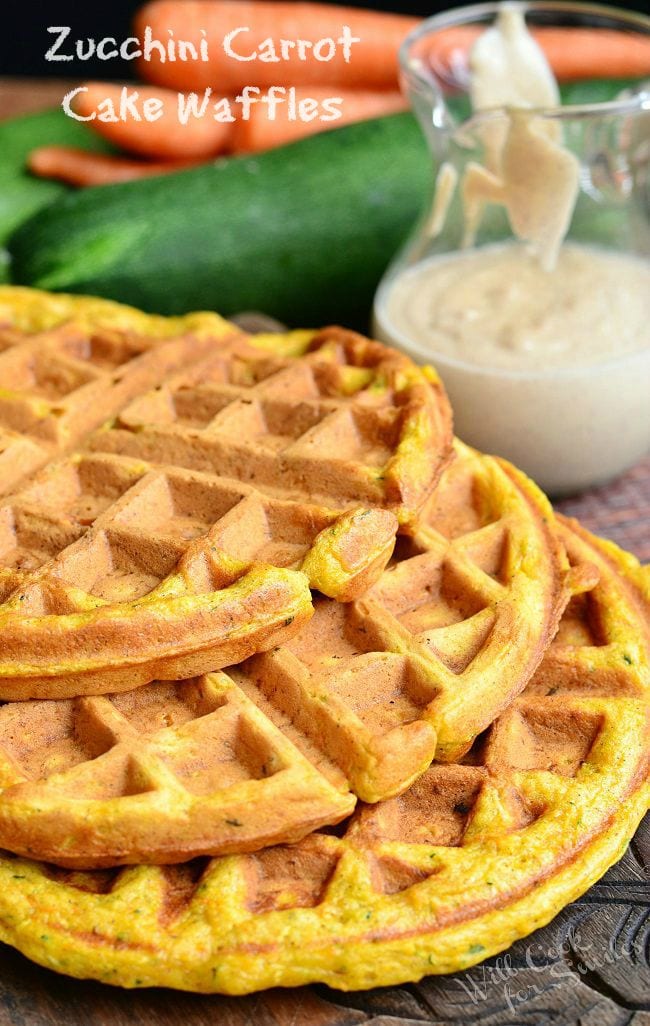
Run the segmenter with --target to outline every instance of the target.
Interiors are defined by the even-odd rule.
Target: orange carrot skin
[[[593,78],[636,78],[650,75],[650,36],[642,36],[613,30],[575,27],[569,28],[542,27],[534,30],[533,34],[542,47],[558,80],[564,82]]]
[[[256,153],[290,143],[312,134],[333,129],[351,123],[402,111],[408,108],[408,102],[400,92],[340,91],[336,94],[342,101],[340,106],[341,116],[338,120],[324,122],[315,117],[313,121],[289,120],[287,102],[278,107],[276,119],[270,121],[266,105],[256,104],[251,109],[249,120],[239,120],[234,127],[233,150],[237,153]],[[320,104],[332,96],[331,88],[314,87],[307,89],[296,90],[296,102],[309,99],[315,100]]]
[[[178,115],[178,95],[176,91],[137,85],[129,88],[129,93],[138,92],[136,108],[142,114],[144,102],[157,99],[163,102],[161,117],[154,121],[143,120],[137,121],[131,117],[114,122],[101,120],[97,116],[87,124],[101,136],[120,149],[132,154],[158,160],[177,160],[207,158],[228,149],[233,124],[215,121],[209,108],[203,117],[190,117],[187,124],[182,124]],[[98,110],[103,101],[110,100],[114,110],[119,113],[122,86],[111,83],[91,82],[84,84],[85,91],[78,93],[73,103],[76,112],[83,117],[89,117]]]
[[[532,34],[543,50],[556,77],[561,83],[598,78],[640,78],[650,75],[650,38],[614,30],[585,27],[549,27],[533,27]],[[419,47],[420,55],[428,59],[434,71],[443,84],[452,84],[456,77],[453,68],[467,69],[469,52],[482,30],[476,26],[452,26],[421,42]]]
[[[154,37],[164,42],[170,38],[167,30],[173,30],[175,40],[189,40],[198,48],[203,28],[207,34],[209,61],[162,62],[155,53],[150,61],[140,61],[140,73],[148,82],[178,90],[202,90],[209,85],[223,94],[238,94],[246,84],[263,88],[276,84],[302,86],[323,85],[370,90],[395,90],[398,86],[398,49],[405,36],[420,20],[414,17],[316,3],[257,0],[150,0],[135,16],[135,33],[141,40],[148,24]],[[316,60],[312,52],[302,62],[294,50],[289,60],[275,63],[257,60],[241,62],[226,54],[223,48],[224,36],[240,27],[251,28],[233,41],[233,49],[247,55],[255,51],[266,38],[273,38],[278,49],[280,39],[304,39],[315,43],[324,38],[339,39],[344,24],[362,41],[351,46],[351,60],[346,63],[340,46],[330,62]]]
[[[175,172],[193,166],[203,161],[179,162],[145,162],[63,146],[45,146],[32,151],[27,162],[28,169],[39,177],[55,179],[76,187],[106,185]]]

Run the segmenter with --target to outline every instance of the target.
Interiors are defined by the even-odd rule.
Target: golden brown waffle
[[[271,842],[299,838],[318,825],[335,822],[351,811],[355,796],[374,802],[403,791],[434,758],[456,759],[527,684],[552,636],[571,589],[584,585],[584,571],[571,571],[550,527],[554,521],[549,505],[532,483],[508,466],[458,444],[456,460],[444,474],[435,499],[411,538],[402,538],[390,567],[362,599],[347,604],[315,597],[315,616],[294,639],[223,674],[175,685],[157,683],[123,696],[4,705],[0,711],[0,846],[71,867],[94,867],[137,862],[179,862],[194,855],[256,850]]]
[[[303,738],[296,742],[310,752],[314,747],[344,770],[356,795],[373,803],[403,790],[433,759],[452,760],[459,757],[529,681],[554,634],[570,594],[594,583],[588,567],[576,566],[567,573],[566,555],[557,540],[551,506],[536,486],[507,462],[484,456],[456,442],[456,459],[448,468],[410,537],[400,537],[389,568],[359,600],[344,605],[316,599],[312,621],[287,644],[255,657],[230,673],[251,698],[280,722],[290,721]]]
[[[356,800],[345,788],[331,784],[223,673],[180,683],[162,683],[110,697],[100,696],[55,702],[10,703],[0,707],[1,756],[0,783],[9,799],[5,824],[19,823],[23,853],[36,852],[69,865],[101,866],[140,861],[178,862],[197,853],[251,850],[283,840],[298,840],[317,827],[337,822],[351,813]]]
[[[344,830],[314,834],[298,844],[168,868],[145,867],[90,873],[70,872],[7,856],[0,861],[0,938],[42,964],[68,974],[131,987],[159,985],[206,992],[244,993],[265,987],[322,981],[339,990],[393,984],[469,967],[549,921],[561,908],[583,892],[619,857],[648,804],[650,656],[650,580],[632,558],[569,524],[561,528],[574,565],[592,561],[601,573],[598,586],[572,603],[554,645],[528,688],[458,763],[436,764],[403,796],[372,807],[361,806]]]
[[[358,596],[381,572],[391,553],[399,518],[406,528],[431,490],[449,454],[451,416],[440,384],[398,353],[340,329],[247,339],[214,315],[200,314],[169,322],[97,300],[46,296],[26,290],[4,289],[0,291],[0,322],[6,323],[0,367],[15,389],[0,406],[0,422],[15,426],[7,460],[30,470],[58,450],[77,449],[29,478],[0,505],[0,696],[8,699],[49,698],[130,689],[155,678],[179,679],[240,660],[294,634],[312,613],[309,585],[344,601]],[[193,337],[159,344],[145,355],[159,366],[170,346],[184,372],[170,378],[170,357],[152,380],[94,367],[115,347],[130,345],[135,332],[175,334],[181,327]],[[54,448],[40,448],[35,464],[20,462],[20,445],[33,446],[32,434],[65,424]],[[84,356],[94,380],[42,404],[44,387],[67,390]],[[87,430],[108,414],[118,417],[93,435]],[[43,325],[47,337],[29,334]],[[22,369],[11,377],[12,359]],[[142,388],[164,378],[151,392]]]
[[[107,430],[100,432],[90,441],[90,449],[158,461],[162,449],[176,465],[200,471],[218,472],[223,476],[250,483],[267,494],[283,499],[316,502],[338,509],[363,505],[392,510],[403,525],[412,522],[430,493],[450,455],[452,442],[450,409],[438,377],[431,368],[419,368],[399,352],[335,326],[318,331],[294,331],[285,335],[265,334],[236,338],[210,358],[169,379],[164,385],[130,404]]]
[[[91,431],[143,391],[159,384],[166,376],[209,354],[216,346],[240,333],[233,326],[214,314],[194,314],[179,318],[154,317],[130,308],[97,299],[49,294],[25,288],[0,287],[0,495],[9,493],[32,472],[73,447]]]

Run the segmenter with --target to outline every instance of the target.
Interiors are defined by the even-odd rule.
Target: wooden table
[[[26,78],[6,78],[0,78],[0,120],[38,111],[50,107],[58,106],[69,89],[75,84],[70,80],[53,79],[49,80]]]
[[[247,998],[204,997],[159,990],[125,992],[94,983],[70,980],[34,966],[13,950],[0,945],[0,1026],[357,1026],[541,1026],[650,1026],[650,817],[646,819],[621,862],[577,902],[565,909],[549,926],[517,944],[508,953],[462,974],[428,979],[419,984],[344,995],[322,987],[267,992]],[[650,560],[650,456],[612,485],[557,505],[563,512],[580,517],[587,527],[611,538],[646,560]],[[0,85],[0,118],[59,103],[67,83],[6,81]]]

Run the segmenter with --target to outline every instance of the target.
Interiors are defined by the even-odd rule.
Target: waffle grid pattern
[[[405,789],[433,759],[453,761],[469,749],[475,738],[516,697],[535,670],[555,630],[570,593],[593,583],[593,574],[581,567],[563,575],[560,554],[544,520],[553,518],[541,495],[532,493],[530,483],[504,465],[457,444],[457,460],[446,472],[412,537],[400,539],[393,560],[378,582],[360,599],[345,606],[316,600],[314,617],[296,638],[229,671],[240,686],[316,762],[335,762],[360,798],[373,803]]]
[[[281,339],[263,335],[249,341],[237,341],[217,355],[130,404],[111,427],[91,438],[91,448],[150,460],[161,451],[168,452],[176,464],[190,469],[213,471],[217,466],[221,475],[253,484],[266,494],[342,508],[364,504],[390,508],[408,523],[429,496],[450,442],[447,417],[435,379],[430,382],[402,356],[352,333],[333,328],[315,334],[302,332],[287,335],[284,355]],[[433,443],[433,461],[429,451],[418,452],[421,444]],[[411,466],[405,474],[404,457],[407,444]]]
[[[10,703],[0,707],[0,781],[3,789],[12,788],[15,802],[11,811],[19,824],[22,795],[29,799],[23,813],[37,808],[45,842],[65,865],[71,827],[61,803],[71,803],[91,846],[84,859],[98,867],[122,861],[147,861],[153,848],[160,863],[209,849],[215,835],[220,838],[220,849],[240,851],[283,840],[297,840],[313,829],[339,820],[353,811],[354,798],[330,785],[225,675],[216,674],[186,682],[153,685],[137,697],[132,691],[121,695],[78,698],[58,704],[57,717],[51,717],[47,702]],[[109,830],[106,804],[122,798],[119,830]],[[136,850],[144,819],[147,823],[145,851]],[[72,853],[68,863],[77,864]]]
[[[375,803],[403,791],[437,758],[456,759],[527,683],[553,633],[573,583],[544,520],[552,515],[540,493],[512,470],[457,444],[456,460],[443,475],[435,500],[412,537],[402,537],[388,569],[362,599],[347,604],[316,596],[314,615],[295,638],[230,669],[224,677],[272,733],[282,737],[295,762],[310,766],[309,783],[318,801],[321,821],[333,823],[360,798]],[[29,756],[32,775],[7,775],[0,801],[0,844],[68,866],[88,867],[133,861],[175,862],[199,853],[213,854],[262,846],[269,837],[300,836],[309,830],[317,813],[298,801],[295,780],[276,792],[274,834],[269,827],[268,787],[257,778],[247,784],[248,814],[226,817],[219,811],[235,798],[240,781],[212,770],[227,739],[211,734],[214,758],[206,745],[196,773],[204,778],[204,811],[199,817],[186,815],[188,804],[171,781],[166,804],[159,789],[143,785],[135,801],[131,776],[120,771],[125,756],[117,735],[110,752],[76,741],[78,717],[91,707],[98,738],[109,738],[98,714],[111,708],[109,700],[91,706],[79,700],[55,703],[46,740],[37,731],[42,703],[0,708],[0,739],[5,735],[4,721],[25,721],[21,733],[38,740]],[[173,711],[197,685],[159,683],[110,701],[131,704],[145,722],[167,702]],[[138,504],[148,489],[159,486],[160,477],[132,461],[131,473],[141,475],[123,511],[119,502],[110,506],[117,521],[142,524],[135,551],[146,551],[147,524]],[[178,760],[189,743],[189,727],[169,728],[164,742]],[[243,511],[250,496],[234,506],[233,530],[245,539],[255,533]],[[66,553],[68,577],[88,589],[74,544]],[[178,514],[183,533],[189,531],[186,513],[204,508],[194,492]],[[175,525],[171,511],[160,496],[154,504],[169,533]],[[131,577],[101,579],[99,589],[132,587]],[[114,530],[100,518],[94,529],[102,540]],[[81,780],[92,779],[94,792],[85,796]],[[181,471],[195,486],[203,475]],[[174,826],[179,816],[187,820],[181,836]],[[158,805],[168,806],[167,832]],[[59,498],[65,490],[56,482],[50,482]],[[232,831],[229,817],[246,825]],[[198,710],[192,731],[202,731]],[[94,455],[82,459],[101,462],[106,456]],[[160,531],[150,531],[160,545]]]
[[[90,331],[81,323],[70,320],[50,329],[25,336],[22,332],[0,326],[0,448],[1,492],[6,495],[31,473],[74,446],[92,430],[113,415],[137,394],[163,380],[165,376],[206,355],[212,347],[234,333],[234,329],[215,318],[215,332],[211,341],[189,331],[179,337],[169,340],[101,329]]]
[[[99,693],[133,687],[157,677],[180,679],[234,662],[294,634],[312,612],[308,584],[341,600],[351,600],[378,577],[391,553],[397,522],[391,508],[406,522],[429,492],[446,457],[450,430],[446,400],[408,360],[350,333],[332,329],[315,338],[307,332],[248,340],[211,315],[192,315],[190,336],[157,343],[146,337],[135,344],[123,331],[69,320],[21,343],[16,328],[3,329],[7,347],[0,359],[14,360],[14,378],[5,366],[12,390],[0,396],[0,421],[46,433],[61,430],[56,447],[40,452],[36,465],[58,449],[85,448],[48,465],[0,506],[0,619],[5,645],[0,672],[0,695],[13,699]],[[140,345],[151,348],[134,366],[151,357],[157,373],[125,373],[108,385],[95,363],[114,365]],[[90,410],[95,424],[121,409],[118,420],[87,438]],[[419,453],[422,440],[438,447],[439,458],[425,467]],[[170,380],[169,372],[182,363],[185,371]],[[17,444],[31,443],[29,434],[17,434]],[[50,631],[50,617],[59,617],[57,631]],[[360,510],[360,498],[378,507]],[[92,366],[82,375],[82,354]],[[142,389],[166,378],[149,393]]]
[[[102,874],[69,873],[7,858],[0,865],[0,877],[19,877],[18,905],[13,897],[13,918],[2,919],[3,936],[48,965],[50,933],[56,933],[57,955],[67,971],[139,987],[158,983],[197,990],[239,993],[279,984],[294,985],[316,980],[346,988],[403,982],[431,972],[447,972],[466,967],[509,945],[515,938],[548,921],[557,910],[580,893],[616,859],[648,804],[649,581],[634,562],[567,524],[562,530],[575,565],[588,558],[600,569],[600,581],[593,591],[573,601],[549,655],[525,692],[456,764],[434,764],[407,793],[375,806],[361,806],[343,828],[313,834],[297,845],[163,869],[141,867]],[[25,912],[37,901],[39,910],[36,924]],[[90,920],[94,924],[92,942],[81,931]],[[156,960],[146,956],[154,945]]]

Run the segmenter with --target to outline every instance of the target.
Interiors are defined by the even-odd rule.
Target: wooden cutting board
[[[577,902],[566,908],[549,926],[513,946],[510,951],[462,974],[429,978],[416,985],[346,994],[318,986],[284,991],[276,990],[245,998],[206,997],[159,990],[126,992],[90,982],[70,980],[40,968],[0,944],[0,1026],[358,1026],[552,1026],[650,1026],[650,820],[648,816],[621,862]],[[610,537],[645,560],[650,560],[650,461],[649,457],[609,487],[558,504],[558,509],[581,519],[591,530]],[[65,82],[0,81],[0,118],[55,105],[65,91]]]

